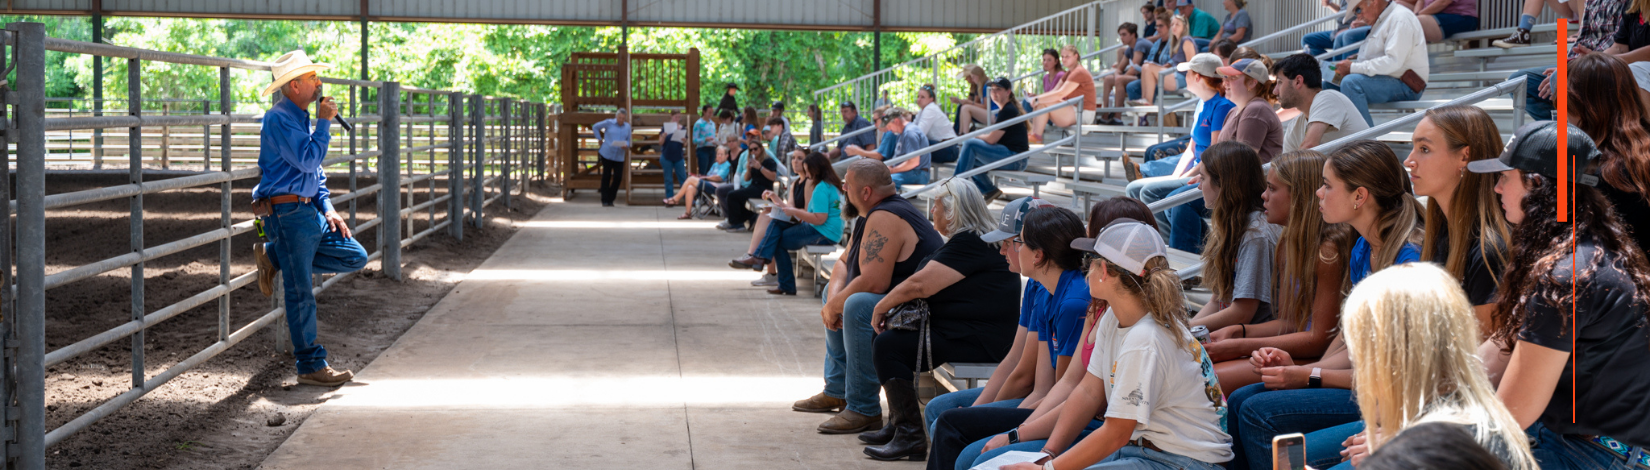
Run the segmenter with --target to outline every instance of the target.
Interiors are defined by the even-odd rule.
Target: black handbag
[[[930,370],[937,366],[932,359],[931,343],[929,327],[931,312],[925,299],[915,299],[903,303],[891,309],[885,323],[886,327],[891,330],[895,329],[920,332],[917,357],[918,363],[914,369],[913,383],[916,381],[916,374],[923,370],[922,363],[925,357]]]

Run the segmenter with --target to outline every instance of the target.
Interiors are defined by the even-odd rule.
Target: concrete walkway
[[[712,229],[713,221],[676,221],[680,208],[638,207],[600,208],[592,193],[569,203],[552,203],[430,311],[425,317],[309,418],[261,467],[269,469],[641,468],[656,469],[736,469],[821,468],[914,469],[920,464],[875,462],[864,457],[854,435],[818,435],[813,429],[830,415],[792,412],[789,403],[818,392],[824,346],[817,299],[804,295],[776,297],[748,284],[757,275],[727,268],[726,261],[744,252],[750,237]]]

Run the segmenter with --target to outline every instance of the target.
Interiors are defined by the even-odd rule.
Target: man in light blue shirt
[[[623,170],[625,158],[628,153],[633,128],[629,122],[628,110],[620,108],[613,118],[601,121],[591,127],[601,143],[598,150],[600,166],[600,188],[601,199],[603,207],[612,207],[623,180]]]
[[[316,305],[311,285],[313,273],[341,273],[359,270],[367,264],[368,252],[352,238],[347,222],[332,209],[322,166],[330,139],[330,121],[338,112],[330,97],[321,96],[322,84],[316,73],[331,68],[325,64],[313,64],[301,49],[279,57],[272,67],[274,81],[262,92],[265,97],[279,90],[274,106],[262,117],[259,155],[260,181],[253,191],[253,205],[268,243],[254,243],[259,289],[266,297],[273,294],[274,275],[282,274],[286,320],[293,347],[299,383],[323,386],[339,386],[353,379],[353,372],[333,370],[327,363],[325,348],[317,344]],[[317,102],[316,119],[313,129],[307,107]]]

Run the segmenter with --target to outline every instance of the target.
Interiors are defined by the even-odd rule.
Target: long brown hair
[[[1507,242],[1510,238],[1510,230],[1494,190],[1495,175],[1464,172],[1453,193],[1449,213],[1455,216],[1449,219],[1436,199],[1430,198],[1426,206],[1425,231],[1428,235],[1423,241],[1421,258],[1432,261],[1440,248],[1438,241],[1447,241],[1448,256],[1444,263],[1444,269],[1459,281],[1463,280],[1473,244],[1479,244],[1483,263],[1490,272],[1500,274],[1509,256]],[[1468,146],[1468,161],[1498,158],[1504,148],[1498,128],[1487,112],[1475,106],[1458,105],[1431,109],[1424,114],[1442,133],[1450,152]],[[1447,230],[1448,240],[1440,240],[1436,235],[1442,230]],[[1499,275],[1494,281],[1499,285]]]
[[[1406,243],[1420,242],[1422,208],[1412,194],[1412,186],[1398,158],[1386,144],[1371,140],[1360,140],[1339,148],[1332,153],[1326,167],[1347,184],[1348,190],[1366,188],[1379,211],[1374,234],[1382,246],[1370,256],[1370,272],[1376,272],[1393,264]]]
[[[808,153],[802,162],[809,175],[810,179],[818,183],[826,183],[838,190],[839,195],[843,193],[843,184],[841,179],[836,173],[827,156],[818,151]]]
[[[1568,95],[1571,121],[1593,139],[1602,154],[1600,161],[1600,176],[1612,187],[1622,191],[1636,193],[1650,201],[1650,113],[1646,113],[1631,71],[1624,61],[1610,54],[1589,54],[1570,61],[1568,71],[1570,85]]]
[[[1248,232],[1250,216],[1263,207],[1262,194],[1265,188],[1265,181],[1261,162],[1255,149],[1247,144],[1233,140],[1212,145],[1202,153],[1204,184],[1212,185],[1217,191],[1216,199],[1206,202],[1211,212],[1211,229],[1202,256],[1205,268],[1204,285],[1210,288],[1218,301],[1230,301],[1234,290],[1236,257]]]
[[[1304,331],[1312,316],[1312,307],[1317,294],[1318,269],[1321,263],[1346,263],[1351,249],[1350,230],[1345,224],[1332,224],[1324,222],[1314,190],[1323,184],[1322,172],[1327,156],[1314,150],[1300,150],[1280,155],[1271,162],[1271,172],[1288,187],[1290,198],[1289,219],[1282,232],[1277,249],[1277,269],[1273,270],[1273,294],[1275,315],[1296,331]],[[1323,254],[1322,246],[1326,244],[1332,245],[1334,254],[1332,258]]]

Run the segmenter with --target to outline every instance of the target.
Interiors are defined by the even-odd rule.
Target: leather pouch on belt
[[[272,208],[273,204],[267,199],[260,199],[256,200],[253,200],[251,204],[253,214],[257,217],[264,217],[272,214]]]

